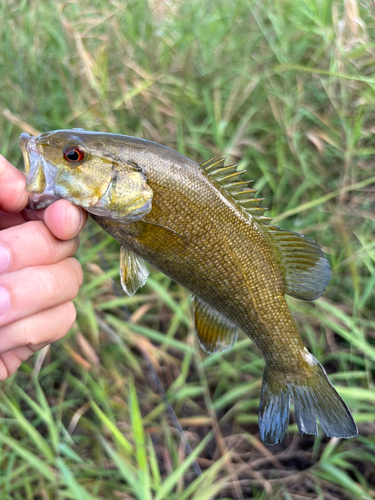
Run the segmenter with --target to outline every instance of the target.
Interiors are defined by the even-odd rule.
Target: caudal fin
[[[298,427],[301,434],[318,435],[317,418],[324,432],[328,437],[349,438],[357,436],[358,432],[355,422],[348,408],[328,379],[325,370],[315,357],[308,353],[308,358],[310,375],[303,380],[298,373],[293,381],[289,374],[285,379],[279,372],[266,367],[263,380],[259,416],[260,435],[263,442],[268,445],[273,445],[282,441],[288,428],[289,418],[289,406],[290,396],[294,399],[295,414]]]

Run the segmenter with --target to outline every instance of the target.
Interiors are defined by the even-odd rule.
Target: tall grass
[[[88,0],[61,2],[0,0],[0,152],[20,168],[22,164],[17,142],[20,131],[36,132],[75,127],[134,135],[165,144],[198,161],[224,154],[247,168],[277,224],[314,238],[323,248],[332,266],[332,280],[324,296],[313,304],[288,300],[307,347],[325,366],[333,382],[352,410],[359,427],[359,438],[350,440],[300,437],[295,424],[289,426],[290,437],[269,450],[259,441],[257,412],[264,363],[249,339],[242,335],[232,351],[205,357],[196,345],[189,293],[153,269],[146,286],[131,299],[119,292],[118,245],[91,222],[83,234],[78,255],[85,271],[85,282],[76,300],[78,320],[65,340],[40,352],[3,386],[0,398],[0,499],[192,499],[375,499],[375,319],[374,170],[375,66],[374,11],[371,2],[319,0],[228,1]]]

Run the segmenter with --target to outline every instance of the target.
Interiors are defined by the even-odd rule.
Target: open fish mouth
[[[46,161],[39,148],[37,142],[37,138],[27,133],[23,133],[19,140],[19,144],[22,151],[24,162],[27,182],[26,189],[30,194],[28,208],[35,209],[41,209],[46,207],[61,198],[55,191],[55,177],[57,172],[57,168]]]

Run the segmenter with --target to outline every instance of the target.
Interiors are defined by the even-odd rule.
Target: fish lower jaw
[[[28,208],[35,210],[37,210],[48,207],[50,205],[56,201],[61,198],[54,194],[44,193],[44,192],[40,194],[30,194],[29,199]]]

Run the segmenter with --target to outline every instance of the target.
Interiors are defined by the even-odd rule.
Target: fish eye
[[[64,149],[63,154],[65,160],[71,163],[78,163],[84,160],[86,153],[84,149],[80,146],[69,146]]]

